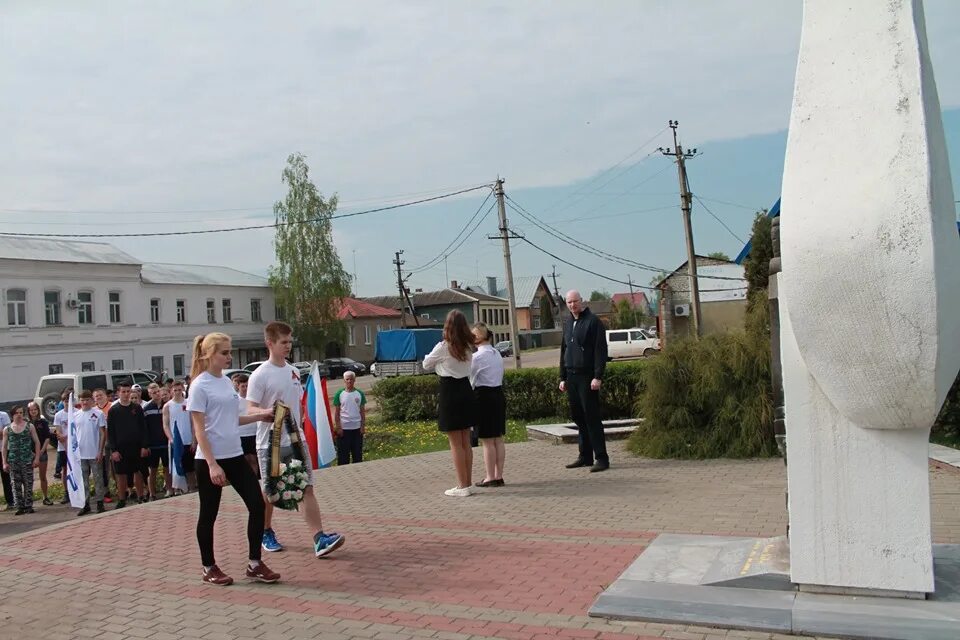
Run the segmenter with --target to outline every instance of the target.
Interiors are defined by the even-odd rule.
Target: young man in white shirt
[[[90,513],[91,509],[89,505],[89,478],[93,475],[95,498],[98,513],[103,513],[105,509],[103,500],[105,492],[102,475],[102,468],[107,437],[106,420],[102,412],[94,406],[92,392],[88,390],[82,390],[79,395],[82,408],[73,415],[77,426],[79,452],[81,461],[81,478],[85,499],[85,505],[76,515],[81,516]]]
[[[267,324],[264,330],[265,342],[270,354],[269,360],[255,370],[248,381],[247,394],[248,405],[251,413],[274,407],[277,402],[283,402],[290,410],[293,423],[300,432],[301,443],[306,443],[301,426],[300,406],[302,394],[299,371],[286,361],[293,344],[291,327],[284,323],[275,321]],[[315,533],[313,537],[315,556],[319,558],[327,555],[342,545],[346,538],[340,534],[323,532],[321,514],[313,488],[312,464],[308,454],[303,462],[308,478],[302,502],[304,519]],[[269,479],[271,422],[258,422],[257,449],[261,478],[261,488],[265,489]],[[283,549],[272,527],[273,506],[264,492],[265,510],[265,528],[263,536],[263,548],[268,551],[277,552]],[[288,464],[294,457],[289,435],[285,432],[281,436],[281,461]]]
[[[345,388],[337,391],[333,400],[335,419],[335,429],[337,437],[338,465],[350,464],[351,460],[355,463],[362,461],[363,438],[365,434],[365,423],[366,419],[365,408],[366,401],[364,393],[360,390],[355,388],[356,374],[350,370],[343,374]]]

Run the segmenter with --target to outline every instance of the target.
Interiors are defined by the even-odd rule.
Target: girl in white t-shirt
[[[194,438],[197,445],[195,466],[200,504],[197,533],[203,567],[202,579],[206,583],[223,586],[231,584],[234,580],[219,569],[214,558],[214,527],[220,504],[223,486],[228,482],[242,498],[249,512],[247,527],[249,559],[245,577],[262,582],[275,583],[281,576],[270,570],[261,560],[261,545],[264,528],[264,504],[257,479],[243,455],[239,425],[262,420],[273,420],[272,409],[239,415],[238,396],[231,381],[223,375],[223,369],[231,366],[231,337],[222,333],[211,333],[194,339],[190,391],[186,407],[190,411]]]

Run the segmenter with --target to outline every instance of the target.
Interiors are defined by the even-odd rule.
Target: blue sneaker
[[[265,529],[262,538],[262,548],[269,552],[278,552],[283,550],[283,546],[279,542],[273,529]]]
[[[330,533],[316,537],[314,544],[316,558],[320,558],[329,554],[341,546],[345,541],[345,536],[337,533]]]

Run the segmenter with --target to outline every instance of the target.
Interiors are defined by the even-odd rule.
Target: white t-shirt
[[[344,430],[360,429],[362,422],[361,413],[361,407],[365,406],[366,401],[365,396],[361,390],[355,388],[353,391],[349,391],[345,388],[338,391],[335,395],[334,400],[334,404],[340,412],[341,426]]]
[[[294,424],[300,431],[301,442],[304,440],[300,415],[300,404],[302,396],[302,387],[300,383],[300,374],[297,368],[288,363],[280,368],[268,361],[258,367],[250,376],[247,389],[247,400],[254,402],[263,409],[272,408],[278,400],[289,407]],[[257,422],[257,449],[266,449],[270,448],[270,432],[272,428],[272,422]],[[289,436],[285,430],[281,436],[281,446],[290,446]]]
[[[187,401],[185,398],[182,402],[178,403],[172,400],[168,402],[165,406],[168,412],[168,417],[172,437],[174,428],[178,429],[182,441],[185,446],[193,443],[193,437],[190,412],[187,408]]]
[[[225,459],[237,457],[243,454],[238,427],[239,423],[238,401],[239,397],[230,380],[224,376],[217,377],[205,371],[191,382],[191,393],[187,401],[187,410],[205,414],[205,433],[210,445],[213,459]],[[207,459],[198,443],[195,459]]]
[[[484,344],[479,347],[472,360],[470,378],[473,387],[498,387],[502,386],[504,374],[503,358],[490,344]]]
[[[255,421],[244,425],[240,425],[239,429],[241,437],[249,437],[257,435],[258,425]],[[239,397],[239,407],[240,415],[245,415],[248,411],[248,403],[246,397]]]
[[[11,420],[8,414],[4,411],[0,411],[0,429],[1,429],[11,424]]]
[[[68,414],[66,409],[61,409],[56,414],[53,423],[54,429],[57,431],[58,435],[65,436],[69,425]],[[58,439],[57,444],[57,450],[58,452],[66,450],[65,444]]]
[[[95,407],[88,410],[77,410],[74,415],[77,428],[77,438],[79,453],[81,460],[95,460],[100,453],[100,428],[106,428],[106,419],[102,412]]]

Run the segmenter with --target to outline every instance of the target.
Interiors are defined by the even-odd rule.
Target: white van
[[[53,374],[42,376],[38,383],[34,400],[40,407],[43,415],[51,424],[56,414],[56,406],[60,402],[62,393],[65,389],[72,388],[77,395],[82,390],[93,390],[101,388],[110,392],[115,390],[120,382],[126,380],[145,387],[156,380],[156,374],[150,373],[140,370],[124,370],[120,371],[109,371]]]
[[[606,331],[606,337],[608,348],[608,358],[647,357],[657,354],[661,348],[661,342],[657,337],[640,328],[630,328],[632,329],[610,330]]]

